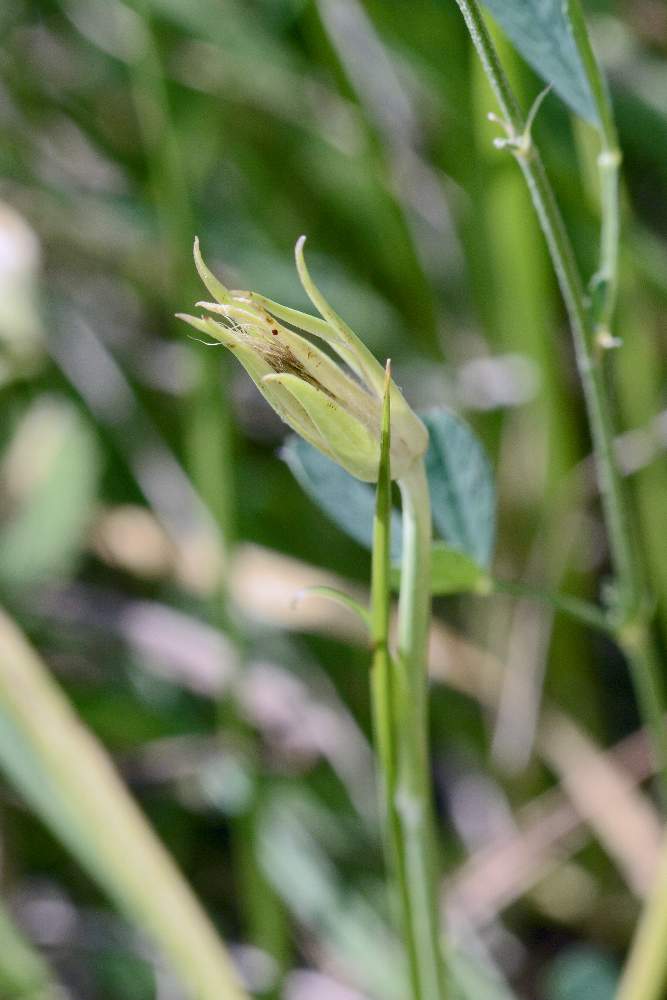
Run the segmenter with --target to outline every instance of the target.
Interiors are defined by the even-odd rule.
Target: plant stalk
[[[390,619],[391,611],[390,560],[391,538],[392,490],[390,459],[390,361],[387,361],[381,432],[381,451],[373,528],[370,630],[373,651],[371,673],[371,699],[375,747],[379,759],[381,809],[387,866],[396,888],[413,998],[420,996],[419,956],[415,945],[401,824],[397,804],[397,729],[394,716],[396,667],[390,652]]]
[[[440,936],[437,870],[428,746],[428,692],[427,653],[431,600],[429,583],[430,577],[431,519],[429,492],[424,463],[420,458],[399,482],[403,512],[403,554],[399,603],[398,646],[393,711],[395,721],[397,748],[395,801],[410,918],[411,946],[416,957],[418,984],[416,996],[419,1000],[444,1000],[445,988]]]
[[[655,655],[645,653],[650,647],[650,620],[638,548],[634,542],[628,504],[614,452],[614,434],[609,397],[601,362],[608,344],[600,336],[599,319],[589,311],[575,256],[547,175],[496,53],[476,0],[456,0],[503,114],[508,135],[508,147],[512,149],[526,181],[545,237],[570,320],[579,375],[582,383],[593,444],[597,475],[617,586],[613,634],[626,654],[638,700],[651,734],[663,802],[667,807],[667,738],[664,727],[665,695]],[[612,155],[605,167],[603,190],[603,226],[600,267],[613,275],[613,282],[605,287],[603,315],[613,309],[618,237],[617,178],[609,168],[614,166]],[[616,142],[613,121],[602,82],[586,33],[581,11],[574,21],[579,49],[586,69],[597,73],[597,84],[592,84],[595,99],[599,104],[603,142]]]
[[[615,1000],[659,1000],[664,997],[667,986],[667,967],[665,942],[667,941],[667,839],[664,839],[663,846],[653,892],[642,913],[629,956],[625,966],[618,991]]]
[[[618,288],[618,258],[620,227],[619,198],[619,176],[622,157],[618,142],[612,107],[607,86],[591,44],[580,0],[568,0],[567,6],[573,37],[587,77],[598,115],[598,132],[600,139],[600,150],[597,161],[600,184],[601,217],[600,249],[598,270],[592,282],[595,330],[597,339],[609,337],[616,303]]]
[[[604,610],[593,604],[576,596],[559,592],[545,591],[526,583],[502,580],[494,577],[491,586],[491,593],[506,594],[522,599],[526,599],[551,606],[553,610],[568,616],[582,624],[608,634],[611,628],[608,618]]]

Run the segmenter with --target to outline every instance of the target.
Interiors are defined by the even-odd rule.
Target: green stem
[[[399,608],[397,681],[394,691],[394,715],[396,722],[397,752],[396,801],[409,899],[411,930],[419,978],[417,996],[420,1000],[442,1000],[445,994],[439,925],[438,886],[428,748],[428,701],[427,648],[430,619],[430,568],[431,520],[429,492],[423,460],[418,460],[407,475],[399,481],[403,512],[403,554]]]
[[[41,955],[24,936],[16,925],[5,903],[0,901],[0,996],[19,1000],[66,1000],[66,993],[56,982],[49,967]]]
[[[583,388],[593,443],[597,474],[618,590],[614,633],[627,655],[639,703],[650,729],[664,798],[667,804],[667,752],[662,717],[665,707],[665,699],[655,657],[637,654],[637,643],[625,641],[624,635],[634,631],[648,633],[648,614],[638,549],[634,544],[627,501],[614,453],[614,433],[609,399],[601,362],[604,352],[591,319],[574,253],[553,192],[538,152],[525,130],[525,123],[491,40],[476,0],[457,0],[472,39],[505,118],[511,148],[526,180],[550,253],[570,320],[578,369]],[[617,208],[611,208],[612,188],[608,173],[608,189],[603,193],[607,203],[608,222],[603,236],[602,257],[610,265],[616,258],[618,237]],[[613,123],[603,91],[597,68],[599,86],[592,86],[603,113],[602,135],[611,140]],[[585,68],[590,69],[594,61],[583,22],[574,18],[580,52],[590,54],[584,59]],[[657,703],[649,710],[646,693],[649,689]]]
[[[664,997],[667,986],[667,967],[665,942],[667,941],[667,840],[664,841],[653,893],[643,911],[628,960],[625,967],[617,995],[615,1000],[659,1000]]]
[[[549,605],[557,611],[567,615],[582,623],[604,632],[609,632],[612,627],[604,610],[585,600],[572,595],[556,592],[540,590],[530,585],[517,582],[492,579],[492,593],[506,594],[535,601]]]
[[[600,138],[600,151],[597,162],[600,180],[601,212],[600,252],[598,270],[593,280],[593,295],[600,300],[594,303],[596,334],[598,338],[609,333],[615,308],[618,288],[618,255],[620,228],[619,203],[619,175],[622,158],[619,146],[612,108],[607,86],[591,44],[580,0],[568,0],[568,12],[574,40],[584,67],[598,115],[598,131]]]
[[[658,766],[667,759],[667,726],[665,721],[664,692],[660,663],[650,622],[641,618],[616,630],[616,638],[629,663],[638,704],[640,716],[646,725],[652,740],[655,758]],[[660,782],[658,788],[662,800],[663,808],[667,807],[667,790],[664,771],[660,771],[658,775]],[[664,959],[667,964],[667,949],[664,949]]]
[[[413,997],[420,998],[419,956],[416,949],[401,823],[397,803],[398,732],[394,717],[396,666],[392,659],[389,648],[391,603],[390,566],[392,491],[390,460],[390,395],[389,388],[390,368],[388,363],[383,405],[381,451],[373,528],[370,631],[373,652],[371,674],[371,695],[374,735],[381,773],[381,810],[384,821],[385,849],[388,869],[392,875],[397,892]]]

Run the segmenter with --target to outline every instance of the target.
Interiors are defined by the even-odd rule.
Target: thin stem
[[[388,867],[396,884],[413,997],[420,998],[419,956],[416,947],[405,861],[405,851],[397,802],[397,768],[398,756],[394,685],[396,667],[391,657],[389,646],[391,599],[390,572],[391,523],[392,507],[390,453],[390,363],[387,362],[382,421],[381,452],[373,529],[370,630],[373,652],[371,672],[371,695],[374,735],[381,777],[381,809],[384,821],[385,849]]]
[[[663,809],[667,809],[667,782],[664,769],[659,769],[667,757],[667,726],[665,722],[664,690],[660,665],[650,621],[640,619],[616,631],[616,638],[628,661],[641,717],[644,721],[651,736],[658,772],[658,791],[662,801]],[[665,950],[665,959],[667,962],[667,950]]]
[[[604,632],[612,631],[612,627],[604,610],[589,602],[573,595],[550,591],[544,591],[525,583],[493,579],[492,584],[492,593],[506,594],[535,601],[549,605],[557,611],[567,615],[584,624]]]
[[[417,957],[419,982],[416,996],[421,1000],[442,1000],[445,993],[438,913],[437,873],[428,749],[427,670],[427,645],[430,620],[430,569],[431,519],[429,495],[423,460],[418,460],[407,475],[399,481],[403,511],[403,556],[399,605],[397,681],[395,686],[394,715],[396,720],[398,749],[396,803],[401,831],[414,949]]]
[[[604,338],[609,336],[616,303],[618,284],[618,255],[620,228],[619,197],[619,175],[622,158],[619,146],[612,108],[607,86],[591,44],[580,0],[568,0],[568,12],[574,40],[584,67],[598,115],[598,129],[601,147],[597,162],[600,180],[601,212],[600,252],[598,270],[593,280],[593,301],[596,338],[604,345]]]
[[[615,567],[618,578],[625,585],[624,610],[634,610],[640,599],[637,582],[625,500],[613,451],[613,432],[606,390],[600,368],[600,356],[594,351],[583,286],[572,247],[550,184],[537,149],[532,140],[516,158],[528,186],[545,237],[568,313],[572,330],[578,369],[584,391],[593,440],[597,470]],[[497,55],[475,0],[457,0],[481,60],[504,115],[511,134],[519,145],[525,131],[525,123]]]
[[[648,615],[638,548],[634,545],[627,502],[613,448],[614,434],[609,399],[601,363],[603,345],[595,340],[595,334],[573,250],[542,162],[532,140],[526,136],[524,121],[494,48],[476,0],[457,0],[477,51],[504,115],[511,148],[526,180],[549,250],[569,316],[574,342],[577,365],[584,392],[594,449],[596,468],[618,591],[614,610],[616,619],[614,633],[627,654],[638,700],[650,728],[664,797],[667,804],[667,753],[662,721],[665,699],[655,657],[638,654],[637,643],[625,641],[624,635],[634,631],[648,632]],[[609,259],[617,253],[618,229],[611,220],[604,233],[602,252]],[[574,19],[580,52],[590,50],[583,21]],[[611,111],[604,105],[602,134],[610,140],[612,124]],[[604,102],[601,79],[594,88],[596,100]],[[656,700],[655,708],[650,710],[645,693],[649,689]],[[591,51],[585,59],[585,68],[590,69],[593,56]],[[611,203],[611,186],[604,196]]]
[[[664,997],[667,984],[667,968],[665,943],[667,939],[667,839],[663,844],[662,852],[653,892],[643,911],[628,960],[624,970],[616,1000],[659,1000]]]

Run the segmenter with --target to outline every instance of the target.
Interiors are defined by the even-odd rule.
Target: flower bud
[[[303,255],[304,236],[296,243],[296,263],[302,285],[321,317],[317,317],[286,307],[253,292],[228,290],[206,267],[195,239],[194,254],[198,273],[215,302],[197,302],[209,315],[198,317],[180,314],[180,318],[232,350],[274,410],[293,430],[356,477],[369,483],[377,480],[380,455],[380,428],[385,371],[364,344],[332,309],[310,278]],[[428,435],[425,426],[408,405],[393,381],[391,388],[391,476],[399,480],[427,449]],[[325,342],[347,367],[343,367],[294,328]]]

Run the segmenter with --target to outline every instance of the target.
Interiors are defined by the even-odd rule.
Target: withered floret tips
[[[301,283],[320,316],[316,317],[282,305],[252,291],[229,291],[205,265],[196,238],[193,252],[198,273],[214,301],[196,303],[209,314],[198,317],[182,314],[178,316],[234,353],[271,406],[293,430],[356,477],[369,483],[377,480],[380,452],[381,407],[385,370],[359,338],[333,310],[310,277],[303,255],[304,236],[300,237],[295,248],[296,263]],[[391,476],[399,480],[426,450],[428,439],[426,428],[406,402],[397,385],[391,384]],[[296,330],[325,341],[353,374],[349,372]]]

